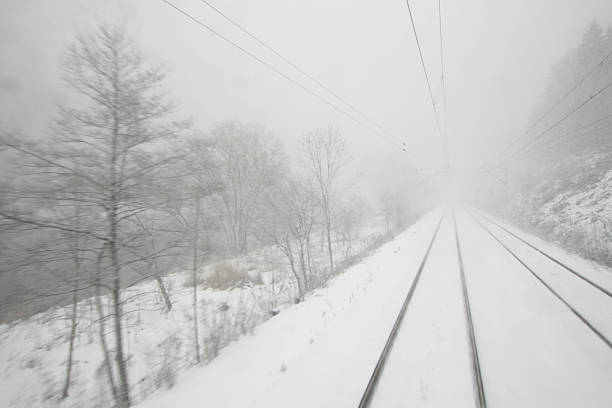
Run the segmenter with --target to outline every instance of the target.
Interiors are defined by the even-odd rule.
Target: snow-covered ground
[[[182,407],[210,406],[218,407],[353,407],[357,405],[401,304],[417,269],[439,217],[437,212],[429,214],[394,240],[380,248],[375,254],[336,278],[327,287],[317,291],[302,303],[291,307],[257,328],[252,336],[245,337],[224,349],[218,357],[205,367],[193,369],[183,374],[173,389],[160,391],[139,406],[146,408],[175,406]]]
[[[208,367],[190,370],[173,390],[159,392],[142,404],[143,408],[208,405],[218,407],[356,407],[430,238],[439,214],[432,213],[408,231],[302,304],[293,307],[258,328],[253,335],[242,339],[226,349]],[[459,214],[458,222],[486,397],[491,407],[609,407],[612,401],[612,351],[467,215]],[[449,216],[443,223],[372,401],[375,407],[429,406],[434,407],[474,407],[474,397],[456,251],[452,225]],[[567,278],[565,272],[533,251],[522,248],[519,253],[574,305],[608,335],[612,336],[612,302],[599,296],[577,279]],[[592,264],[547,244],[545,249],[611,288],[612,278],[609,270]],[[499,235],[510,245],[508,236]]]
[[[184,369],[173,382],[173,386],[159,389],[137,404],[139,408],[186,407],[353,407],[357,406],[442,212],[434,210],[372,255],[309,295],[302,303],[293,305],[256,327],[249,327],[246,335],[239,336],[206,365]],[[490,407],[610,407],[612,403],[612,350],[466,213],[457,211],[457,222],[486,398]],[[372,407],[474,407],[474,391],[452,216],[447,212],[372,399]],[[65,353],[63,346],[52,359],[38,360],[49,352],[38,338],[59,338],[66,333],[47,322],[43,333],[35,320],[0,330],[0,360],[3,365],[1,406],[28,406],[15,391],[30,379],[34,387],[44,385],[38,373],[47,363],[61,366]],[[608,338],[612,338],[612,300],[493,225],[486,224],[499,238]],[[612,271],[580,258],[507,225],[513,231],[610,290],[612,286]],[[150,342],[149,363],[134,364],[144,370],[156,370],[161,356],[169,354]],[[155,330],[168,333],[178,329],[173,317],[159,319]],[[245,292],[234,290],[231,300],[226,293],[217,293],[226,303],[245,302]],[[131,341],[146,345],[146,337],[159,338],[164,336],[131,331]],[[98,346],[80,350],[76,358],[84,363],[88,353],[99,353]],[[190,347],[178,346],[186,354],[171,356],[188,360]],[[30,406],[58,404],[55,400],[33,402]],[[82,364],[76,376],[93,373]],[[82,388],[81,393],[95,393],[95,381],[92,388]],[[105,406],[92,398],[87,406]],[[18,344],[8,348],[7,338]],[[144,384],[142,390],[152,393]],[[130,375],[143,375],[133,370]]]
[[[612,267],[612,247],[610,243],[612,235],[612,172],[610,165],[612,158],[609,154],[587,152],[579,156],[572,156],[559,161],[555,161],[530,175],[530,186],[514,194],[515,199],[508,202],[507,216],[547,239],[557,242],[581,255]]]
[[[449,407],[473,407],[469,352],[465,328],[460,278],[452,218],[447,214],[442,223],[403,321],[372,401],[371,407],[401,407],[424,406]],[[430,238],[423,234],[422,239],[426,241]]]
[[[462,240],[462,249],[483,378],[487,401],[491,407],[609,407],[612,403],[612,350],[508,253],[468,216],[464,215],[457,220]],[[600,293],[535,251],[513,241],[508,235],[488,224],[489,228],[529,266],[600,330],[612,337],[612,300],[603,298]],[[596,268],[590,263],[579,259],[552,245],[545,244],[543,248],[562,261],[568,263],[612,289],[611,271],[603,268]],[[518,234],[537,245],[544,243],[527,234]]]

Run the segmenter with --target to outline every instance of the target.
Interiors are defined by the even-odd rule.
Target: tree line
[[[346,141],[339,129],[329,125],[306,133],[300,141],[299,166],[292,166],[279,140],[263,127],[234,120],[217,123],[209,132],[201,132],[179,117],[177,106],[167,99],[163,86],[167,70],[144,59],[125,31],[118,26],[101,26],[92,34],[78,36],[68,48],[62,66],[63,81],[73,93],[72,104],[58,107],[57,118],[44,138],[33,139],[6,132],[1,135],[2,154],[9,160],[12,179],[2,181],[0,206],[2,274],[16,273],[19,280],[35,282],[36,290],[28,290],[23,301],[52,298],[73,305],[67,318],[71,323],[63,398],[69,394],[78,300],[94,296],[99,317],[99,337],[110,387],[118,407],[131,405],[124,337],[122,290],[145,279],[155,279],[164,300],[164,309],[171,310],[172,301],[161,277],[178,264],[191,271],[193,280],[194,359],[200,360],[198,325],[198,273],[211,252],[242,255],[254,246],[273,245],[286,257],[296,284],[295,302],[300,302],[307,293],[333,274],[337,266],[334,257],[335,235],[354,234],[363,216],[361,206],[342,202],[340,178],[348,157]],[[316,268],[313,259],[314,245],[324,249],[327,257],[326,268]],[[393,214],[403,212],[403,208],[394,209],[389,197],[384,199],[388,230]],[[106,295],[111,303],[107,310],[100,300]]]

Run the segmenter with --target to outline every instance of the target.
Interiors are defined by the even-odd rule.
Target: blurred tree
[[[75,93],[73,107],[60,107],[58,120],[46,142],[27,142],[5,138],[4,145],[20,154],[17,164],[22,176],[14,185],[13,195],[17,198],[10,208],[5,207],[0,210],[0,217],[36,228],[52,229],[88,238],[92,245],[108,257],[108,275],[98,283],[108,289],[112,300],[112,326],[115,339],[114,364],[118,378],[116,398],[118,407],[130,406],[129,384],[123,336],[121,291],[123,270],[127,265],[142,261],[142,257],[129,258],[129,250],[142,244],[146,238],[136,221],[137,215],[160,206],[159,197],[153,187],[161,168],[178,159],[167,142],[180,133],[187,125],[171,121],[173,105],[167,102],[160,87],[165,75],[165,69],[147,64],[121,27],[101,26],[92,34],[78,37],[68,50],[63,66],[64,81]],[[51,208],[70,208],[78,205],[80,210],[77,218],[67,210],[63,216]]]

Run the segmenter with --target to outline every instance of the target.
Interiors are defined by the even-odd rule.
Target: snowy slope
[[[511,218],[550,240],[558,242],[568,249],[607,265],[612,266],[612,192],[612,156],[600,153],[588,154],[570,157],[538,170],[530,179],[530,185],[524,188],[516,194],[516,198],[507,211]]]
[[[205,405],[217,407],[353,407],[357,405],[384,343],[438,220],[440,214],[432,213],[382,248],[374,255],[333,280],[328,287],[318,291],[301,304],[293,306],[257,328],[253,335],[242,339],[222,351],[221,355],[206,367],[194,369],[184,375],[173,389],[157,393],[139,406],[145,408],[174,406],[193,407]]]
[[[72,380],[68,399],[59,399],[64,383],[70,326],[71,306],[58,307],[20,321],[0,325],[0,407],[43,407],[50,406],[73,407],[89,406],[109,407],[112,403],[99,340],[99,319],[94,300],[90,298],[79,302]],[[139,403],[158,388],[173,386],[178,373],[192,366],[195,362],[192,301],[193,285],[191,274],[183,271],[164,275],[163,280],[173,304],[172,311],[164,312],[164,304],[156,281],[145,281],[123,291],[124,333],[132,400]],[[214,359],[219,351],[228,344],[248,334],[258,325],[293,304],[293,284],[286,260],[274,247],[266,247],[234,259],[217,264],[255,278],[254,283],[241,284],[229,289],[215,290],[198,285],[198,296],[200,351],[205,364]],[[348,258],[381,243],[381,222],[372,222],[360,238],[338,246],[337,262],[349,262]],[[217,263],[202,267],[199,278],[205,278],[216,270]],[[110,321],[106,321],[107,342],[112,349],[113,343]],[[101,296],[103,307],[109,314],[109,297]]]

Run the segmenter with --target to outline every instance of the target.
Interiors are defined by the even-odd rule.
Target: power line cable
[[[528,128],[528,129],[516,138],[511,141],[496,157],[503,158],[512,147],[516,143],[523,139],[551,113],[585,81],[597,71],[612,55],[612,51],[607,54],[583,76],[576,82],[548,109],[533,122]]]
[[[577,112],[604,92],[612,86],[612,82],[609,82],[608,84],[601,88],[562,117],[556,121],[543,131],[538,134],[533,138],[509,156],[501,162],[505,162],[509,160],[518,155],[531,145],[572,115]]]
[[[446,94],[444,61],[443,33],[442,26],[441,0],[438,0],[438,10],[439,28],[440,50],[441,74],[441,82],[443,98],[444,129],[445,145],[449,144],[448,143],[448,133],[447,110],[447,101]]]
[[[575,129],[573,129],[556,136],[556,138],[550,139],[538,145],[534,146],[523,153],[528,155],[537,150],[538,149],[546,148],[552,145],[561,145],[560,141],[568,136],[573,135],[580,131],[597,124],[611,117],[612,117],[612,114],[609,114],[591,122],[585,124]]]
[[[269,63],[254,54],[227,37],[221,34],[200,20],[196,18],[186,11],[167,0],[160,0],[187,18],[234,47],[286,80],[295,85],[338,112],[349,118],[393,145],[398,145],[397,141],[391,140],[388,136],[366,124],[354,116],[345,111],[314,91],[308,88]]]
[[[542,146],[538,149],[531,150],[527,152],[522,154],[523,157],[533,156],[553,150],[558,149],[566,143],[556,143],[554,144],[550,144],[546,146]],[[612,123],[607,123],[607,124],[600,126],[596,128],[580,134],[570,133],[577,138],[583,138],[595,135],[599,132],[606,129],[611,127]]]
[[[326,85],[307,72],[302,68],[284,56],[274,48],[262,40],[226,14],[217,7],[206,0],[199,0],[213,10],[222,17],[255,41],[262,46],[271,52],[287,64],[315,83],[364,119],[392,138],[401,139],[393,135],[384,127],[372,119]]]
[[[438,113],[436,108],[435,99],[433,95],[428,73],[425,65],[422,51],[419,39],[414,20],[411,8],[408,0],[405,1],[407,6],[414,35],[417,46],[421,64],[423,69],[424,74],[428,91],[432,105],[433,110],[437,129],[440,139],[445,157],[448,164],[448,157],[446,145],[442,133],[439,121]]]

